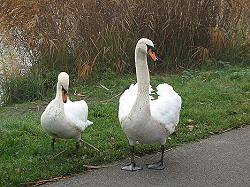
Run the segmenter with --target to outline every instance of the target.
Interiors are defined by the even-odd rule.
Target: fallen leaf
[[[190,123],[194,123],[194,120],[190,119],[187,120],[187,121],[190,125]]]
[[[187,127],[190,132],[192,132],[194,128],[194,126],[192,125],[188,125]]]
[[[22,171],[21,168],[17,168],[14,170],[18,173],[20,173]]]

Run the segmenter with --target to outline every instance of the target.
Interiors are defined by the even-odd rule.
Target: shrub
[[[65,71],[80,81],[93,72],[101,73],[105,71],[111,71],[118,73],[134,72],[134,48],[139,38],[146,37],[152,39],[158,48],[158,52],[164,63],[153,67],[153,72],[176,71],[182,69],[199,67],[207,63],[209,58],[237,61],[246,61],[249,56],[243,41],[237,38],[242,30],[246,35],[249,29],[250,0],[244,0],[153,0],[149,1],[141,0],[108,0],[104,1],[98,0],[70,0],[66,1],[52,0],[2,0],[0,7],[0,30],[2,42],[14,47],[21,56],[28,56],[30,65],[37,67],[28,72],[32,73],[21,78],[13,77],[6,79],[6,86],[10,80],[15,84],[19,81],[24,80],[24,85],[30,82],[24,79],[34,77],[38,84],[43,82],[39,72],[53,71],[51,72]],[[232,45],[232,38],[236,38],[237,45]],[[41,93],[37,93],[33,98],[40,97]]]
[[[32,101],[38,99],[42,99],[47,96],[51,95],[52,91],[56,89],[55,84],[58,73],[56,72],[50,72],[42,74],[34,71],[31,71],[31,72],[24,75],[17,74],[13,74],[9,76],[5,76],[2,80],[1,85],[2,94],[1,99],[2,105],[10,104],[14,103],[18,103],[26,101]]]

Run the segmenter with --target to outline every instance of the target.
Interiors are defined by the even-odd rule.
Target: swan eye
[[[156,48],[154,47],[150,48],[152,49],[152,52],[156,52]]]
[[[156,48],[147,44],[146,43],[148,50],[151,49],[153,51],[151,52],[156,52]]]

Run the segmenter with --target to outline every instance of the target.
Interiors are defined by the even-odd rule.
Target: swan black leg
[[[172,135],[177,136],[177,134],[175,130],[172,134]]]
[[[139,166],[136,166],[135,161],[135,157],[134,159],[135,155],[134,157],[135,153],[135,148],[134,146],[130,146],[131,159],[131,163],[128,165],[121,168],[123,170],[129,171],[133,171],[142,170],[143,168]]]
[[[52,151],[52,155],[56,154],[55,153],[55,149],[54,146],[55,142],[55,138],[52,138],[51,147]]]
[[[150,169],[159,170],[163,170],[165,167],[163,161],[164,156],[165,146],[163,145],[161,145],[161,157],[160,161],[156,162],[157,163],[147,165],[147,168]]]
[[[76,142],[76,155],[78,155],[80,144],[79,142]]]

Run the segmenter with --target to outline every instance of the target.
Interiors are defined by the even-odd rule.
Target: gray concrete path
[[[250,125],[242,128],[230,131],[220,135],[216,135],[196,143],[188,144],[182,146],[170,151],[166,152],[164,160],[166,166],[165,170],[159,171],[148,170],[145,166],[146,163],[151,163],[158,160],[160,155],[159,154],[146,156],[141,158],[137,158],[137,163],[144,166],[144,170],[133,172],[123,171],[120,169],[128,160],[121,163],[116,166],[97,170],[89,171],[80,175],[54,183],[47,184],[46,187],[63,187],[68,186],[72,187],[87,186],[110,186],[114,187],[125,186],[145,187],[150,186],[185,187],[185,186],[196,187],[218,187],[250,187]]]

